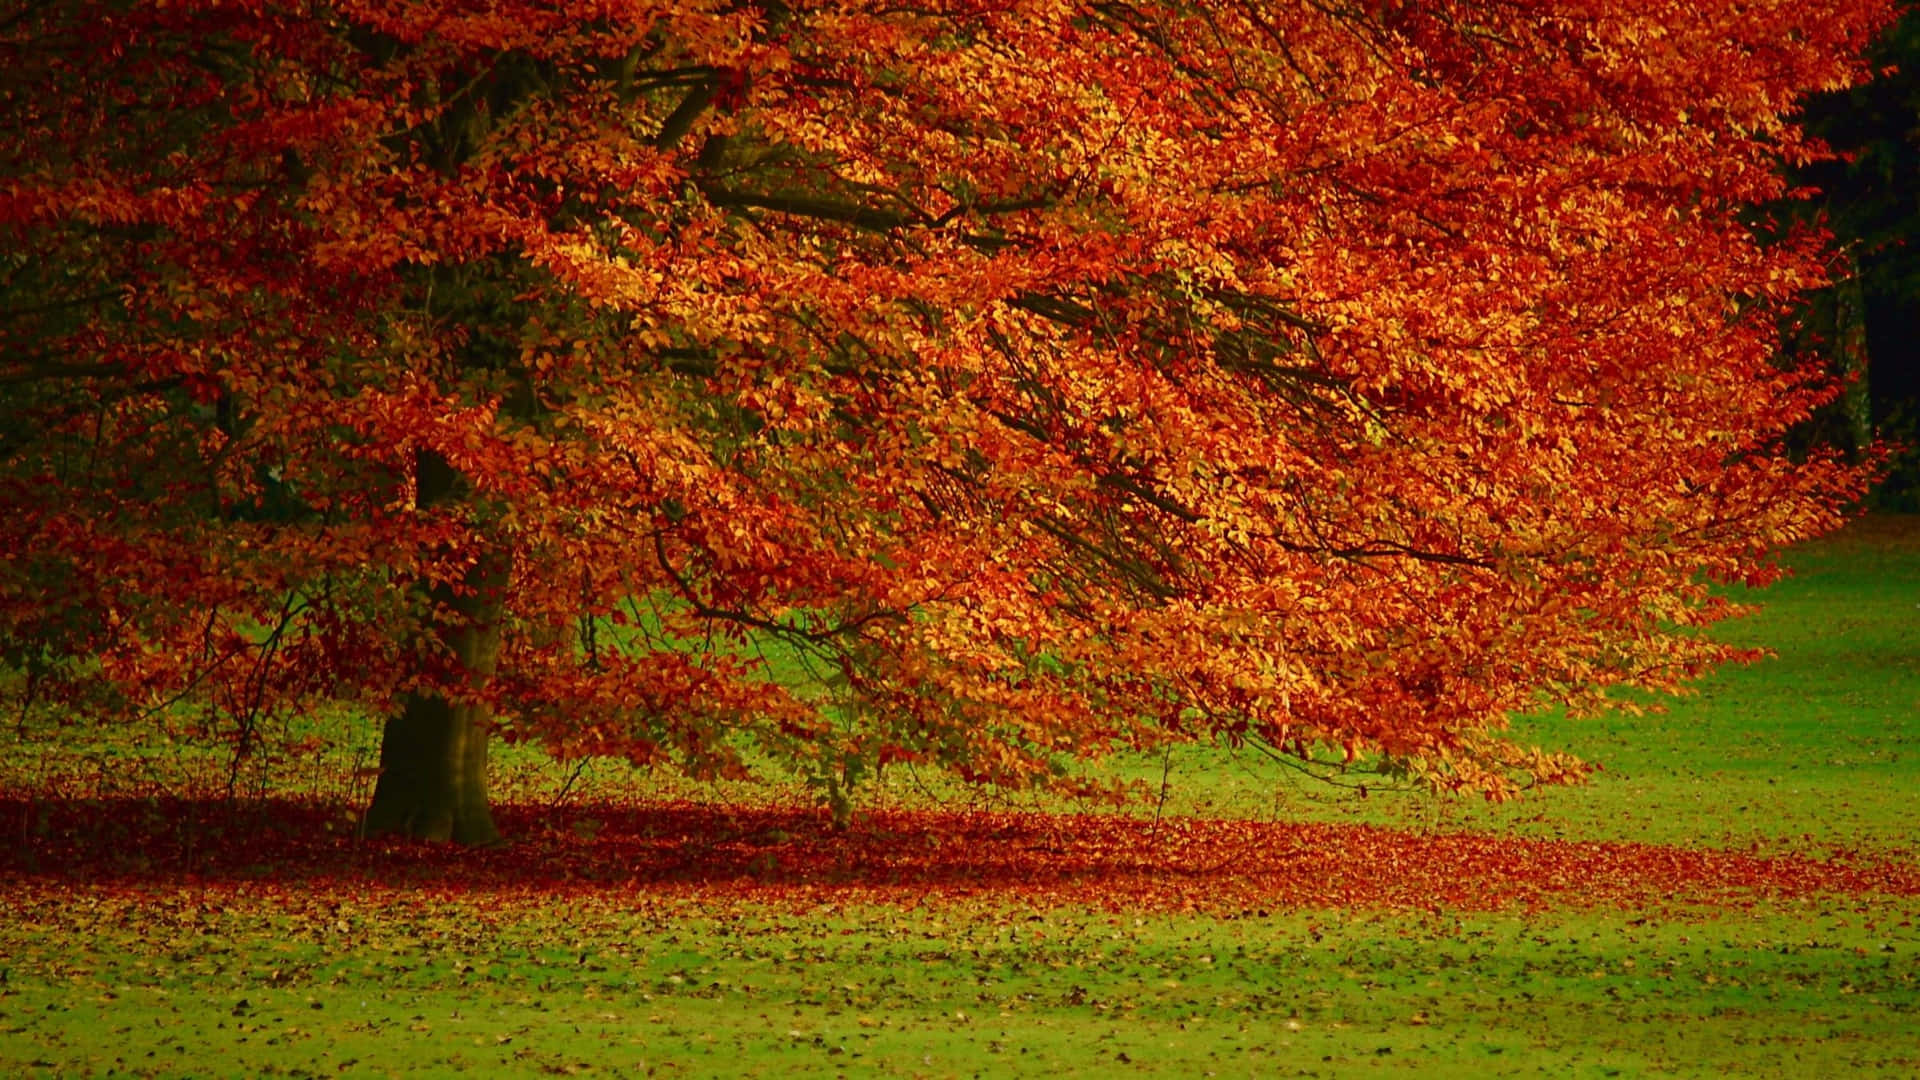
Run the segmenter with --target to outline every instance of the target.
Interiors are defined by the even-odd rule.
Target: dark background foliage
[[[1796,178],[1822,192],[1800,210],[1824,216],[1842,248],[1856,258],[1864,302],[1872,420],[1881,438],[1905,444],[1874,498],[1885,509],[1920,510],[1920,366],[1920,134],[1920,10],[1911,9],[1885,34],[1873,57],[1883,70],[1878,78],[1853,90],[1817,97],[1806,105],[1808,126],[1844,156],[1797,170]],[[1812,321],[1832,326],[1832,296],[1816,299]]]

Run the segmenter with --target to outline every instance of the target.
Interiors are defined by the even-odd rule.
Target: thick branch
[[[716,95],[719,83],[719,72],[709,70],[704,78],[690,87],[685,97],[663,123],[660,132],[655,136],[654,145],[663,150],[672,149],[689,133],[697,120],[711,105]]]
[[[820,220],[839,222],[874,232],[886,232],[900,228],[910,221],[904,212],[882,210],[853,203],[814,196],[767,194],[732,190],[713,185],[703,186],[703,193],[716,206],[749,209],[760,209]]]

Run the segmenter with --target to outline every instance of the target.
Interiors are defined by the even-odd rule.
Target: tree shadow
[[[1523,839],[1490,832],[1416,833],[1369,826],[1005,812],[872,810],[838,832],[815,807],[728,807],[682,802],[498,808],[497,817],[514,842],[494,851],[356,837],[356,816],[336,804],[172,798],[53,800],[0,796],[0,825],[13,835],[0,862],[0,880],[136,887],[284,885],[498,894],[615,893],[716,895],[773,901],[906,903],[962,897],[998,898],[1015,903],[1258,914],[1293,907],[1373,907],[1462,910],[1532,907],[1648,906],[1678,902],[1738,906],[1814,894],[1920,896],[1920,865],[1848,854],[1774,856],[1639,844]]]

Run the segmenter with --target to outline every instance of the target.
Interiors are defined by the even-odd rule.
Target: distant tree
[[[244,734],[259,713],[348,701],[386,720],[370,830],[488,844],[488,736],[729,776],[757,752],[813,775],[844,814],[847,784],[893,761],[925,762],[992,785],[1066,784],[1064,759],[1204,737],[1251,741],[1310,762],[1372,757],[1435,786],[1488,791],[1578,775],[1579,764],[1500,740],[1505,715],[1548,697],[1583,706],[1611,685],[1667,687],[1734,652],[1690,631],[1732,610],[1706,583],[1769,578],[1768,549],[1828,529],[1861,477],[1836,459],[1786,460],[1779,437],[1833,391],[1820,374],[1772,365],[1781,306],[1823,279],[1818,235],[1757,245],[1739,213],[1783,192],[1774,157],[1809,153],[1787,116],[1802,93],[1848,85],[1886,6],[1854,0],[1665,7],[1607,0],[1538,4],[870,3],[50,3],[16,8],[0,26],[0,97],[11,154],[0,168],[1,405],[0,636],[23,693],[78,695],[105,718],[197,701]]]
[[[1869,335],[1869,310],[1885,313],[1920,310],[1920,15],[1910,9],[1878,39],[1869,55],[1877,75],[1859,86],[1811,97],[1801,118],[1809,133],[1826,141],[1840,156],[1805,163],[1793,172],[1794,180],[1817,191],[1811,198],[1790,200],[1776,208],[1802,218],[1819,220],[1835,232],[1838,250],[1834,284],[1814,297],[1805,316],[1806,335],[1827,350],[1837,371],[1851,380],[1844,396],[1822,412],[1823,437],[1860,454],[1873,440],[1876,426],[1911,440],[1920,430],[1899,428],[1920,421],[1920,415],[1901,415],[1920,399],[1920,374],[1912,370],[1920,351],[1894,334]],[[1895,475],[1893,498],[1908,497],[1907,487],[1920,486],[1920,475]],[[1881,339],[1878,349],[1870,348],[1870,336]],[[1909,447],[1905,468],[1914,468]]]

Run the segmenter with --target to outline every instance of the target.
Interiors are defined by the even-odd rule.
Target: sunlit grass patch
[[[610,895],[507,908],[473,899],[311,897],[270,891],[238,906],[104,895],[22,911],[0,929],[7,979],[0,997],[0,1067],[10,1075],[413,1075],[603,1076],[1140,1074],[1164,1076],[1371,1075],[1909,1075],[1920,1060],[1918,934],[1907,910],[1877,903],[1807,903],[1723,920],[1652,914],[1411,915],[1377,912],[1286,912],[1231,919],[1032,910],[991,901],[926,908],[831,906],[784,910],[717,899],[666,902]]]

